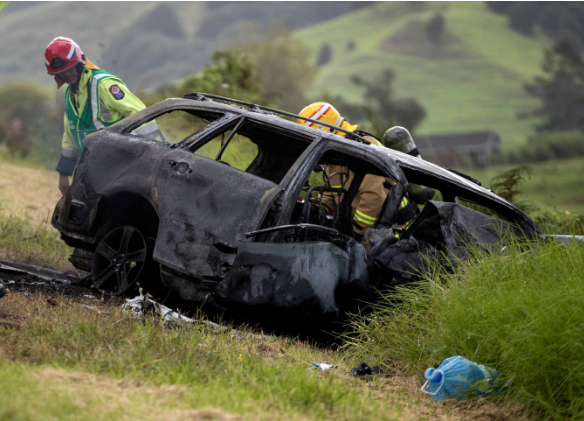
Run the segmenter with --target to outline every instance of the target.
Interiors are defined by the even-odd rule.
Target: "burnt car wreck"
[[[61,232],[63,241],[76,249],[70,260],[76,268],[91,272],[94,287],[117,296],[135,289],[138,284],[163,301],[168,300],[242,320],[293,331],[341,320],[347,312],[355,311],[362,302],[374,299],[374,291],[410,279],[422,252],[444,251],[459,256],[463,254],[465,240],[497,244],[504,230],[529,238],[540,234],[531,219],[514,206],[468,178],[412,156],[371,144],[352,132],[342,137],[305,127],[258,106],[203,94],[164,100],[108,128],[88,136],[70,190],[57,204],[51,224]],[[366,173],[390,178],[395,181],[371,234],[372,248],[368,251],[354,238],[347,211],[329,214],[312,194],[331,190],[326,169],[330,165],[344,165],[356,175],[339,208],[347,207]],[[429,201],[411,225],[396,238],[393,220],[401,200],[412,183],[440,191],[442,201]],[[161,129],[158,140],[142,137],[133,131],[154,119]],[[497,219],[470,207],[485,209]]]

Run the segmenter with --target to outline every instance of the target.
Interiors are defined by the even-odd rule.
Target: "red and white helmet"
[[[48,45],[45,51],[45,63],[49,74],[52,75],[68,70],[79,63],[85,64],[85,59],[83,53],[77,44],[71,39],[63,37],[57,37]]]

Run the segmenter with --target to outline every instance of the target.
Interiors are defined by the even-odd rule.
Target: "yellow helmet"
[[[349,124],[331,104],[324,102],[315,102],[304,108],[299,114],[300,116],[323,122],[330,125],[336,126],[351,132],[357,129],[359,126]],[[341,136],[345,136],[345,133],[322,125],[301,119],[297,119],[297,123],[319,130],[336,134]]]

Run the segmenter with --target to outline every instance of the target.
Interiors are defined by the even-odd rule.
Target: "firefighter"
[[[395,126],[386,131],[382,141],[386,147],[402,152],[417,158],[422,159],[421,155],[409,131],[403,127]],[[434,197],[435,190],[429,187],[415,184],[408,184],[408,194],[418,205],[423,205]]]
[[[63,37],[56,37],[47,47],[45,51],[45,62],[48,74],[54,76],[58,89],[64,84],[68,84],[65,97],[64,133],[62,141],[61,156],[56,169],[60,176],[58,186],[63,196],[70,186],[69,178],[73,173],[80,155],[84,148],[83,140],[88,134],[109,126],[136,112],[145,108],[144,103],[131,92],[121,79],[104,71],[91,62],[73,40]],[[134,134],[150,137],[159,131],[156,123],[152,122],[139,128]]]
[[[371,245],[365,238],[366,231],[374,226],[378,218],[389,191],[396,183],[391,178],[368,174],[363,179],[351,204],[353,220],[353,228],[354,236],[368,251]],[[300,116],[327,123],[357,134],[363,137],[374,145],[384,146],[379,140],[369,133],[359,130],[357,125],[350,125],[332,105],[324,102],[316,102],[307,106],[300,112]],[[345,166],[329,165],[327,169],[330,187],[348,190],[355,174]],[[409,201],[407,197],[403,197],[400,205],[400,209],[396,217],[395,224],[402,227],[409,221],[415,217],[419,211],[415,203]],[[323,196],[323,203],[330,211],[334,212],[342,199],[337,193],[325,192]],[[304,120],[298,119],[299,123],[319,130],[345,136],[345,133],[334,129]]]

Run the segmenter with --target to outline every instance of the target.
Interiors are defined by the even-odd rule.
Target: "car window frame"
[[[306,152],[316,140],[322,138],[316,132],[314,135],[296,131],[285,127],[281,127],[274,123],[261,120],[247,114],[237,114],[233,113],[229,119],[225,120],[224,124],[213,127],[212,131],[207,131],[194,139],[192,143],[186,145],[178,142],[177,147],[181,147],[191,153],[196,153],[196,151],[212,140],[223,132],[234,129],[243,124],[251,124],[264,130],[270,131],[274,133],[281,133],[288,137],[297,137],[303,139],[307,144],[306,148],[299,157],[292,165],[278,184],[283,188],[287,185],[288,181]],[[216,158],[207,158],[216,161]],[[304,141],[299,139],[299,142]]]
[[[214,131],[219,130],[223,124],[227,124],[241,115],[229,111],[219,110],[213,108],[201,106],[190,106],[187,104],[174,104],[165,108],[159,107],[152,111],[137,118],[139,114],[134,114],[126,119],[131,120],[118,132],[123,135],[141,137],[140,135],[132,135],[131,131],[163,115],[178,111],[193,112],[197,111],[221,114],[222,116],[211,122],[201,130],[192,133],[179,142],[172,144],[176,147],[184,148],[183,144],[193,136],[197,141],[198,135],[204,136],[209,129]]]
[[[453,173],[435,173],[429,172],[427,168],[414,166],[410,164],[398,162],[407,178],[413,179],[412,183],[427,186],[439,191],[442,194],[444,202],[456,203],[459,199],[488,209],[503,217],[505,221],[516,225],[527,233],[539,234],[539,229],[532,219],[511,203],[498,196],[491,191],[481,186],[475,184]],[[441,170],[448,171],[442,167]]]
[[[356,158],[371,163],[387,177],[392,178],[396,183],[397,188],[392,189],[399,193],[407,190],[407,182],[401,169],[397,163],[389,157],[379,157],[372,150],[369,154],[363,149],[370,146],[344,139],[340,141],[329,138],[325,135],[321,136],[317,135],[315,140],[303,153],[297,160],[282,181],[281,185],[284,191],[278,200],[282,206],[282,210],[276,218],[274,226],[291,223],[290,220],[296,200],[302,189],[304,183],[309,177],[314,168],[327,152],[333,150]],[[397,211],[400,201],[395,201],[395,209],[386,209],[385,202],[379,220],[387,213],[389,218]]]
[[[202,130],[193,133],[182,141],[176,144],[176,147],[182,149],[191,153],[195,153],[200,148],[223,132],[229,130],[237,124],[238,120],[245,118],[244,115],[232,113],[225,113],[225,115],[211,123]]]

